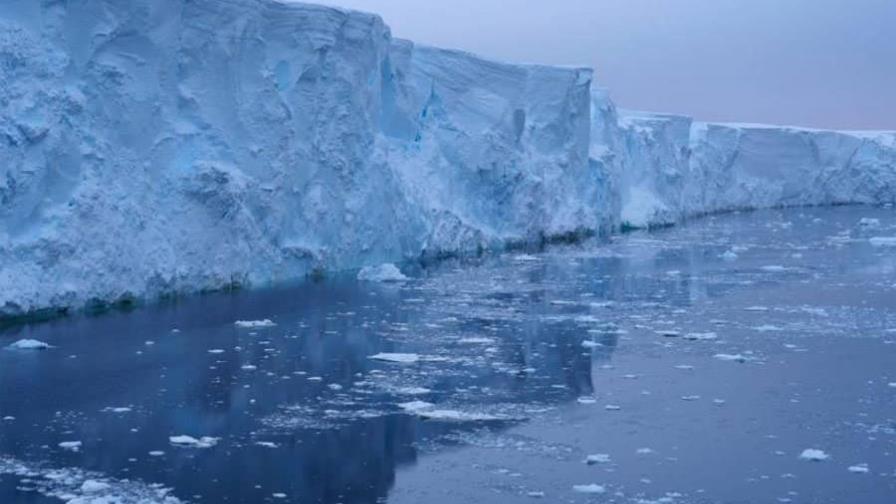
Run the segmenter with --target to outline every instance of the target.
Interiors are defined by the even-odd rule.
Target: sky
[[[707,121],[752,122],[846,129],[896,129],[896,0],[315,0],[322,3],[378,13],[391,27],[394,36],[432,45],[461,49],[504,61],[587,66],[595,68],[595,81],[608,90],[621,108],[685,114]]]

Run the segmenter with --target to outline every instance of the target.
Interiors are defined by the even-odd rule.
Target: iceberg
[[[0,163],[0,319],[234,287],[271,285],[319,273],[485,252],[640,227],[663,226],[708,213],[777,206],[896,202],[896,135],[892,132],[842,132],[743,124],[704,124],[687,117],[618,110],[588,68],[509,64],[398,39],[377,15],[282,0],[85,0],[78,2],[3,1],[0,7]]]

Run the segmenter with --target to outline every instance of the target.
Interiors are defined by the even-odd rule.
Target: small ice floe
[[[106,407],[101,410],[101,412],[110,413],[121,414],[128,413],[132,411],[132,407]]]
[[[463,344],[491,344],[495,342],[495,340],[491,338],[483,337],[467,337],[459,340],[458,339],[458,343]]]
[[[376,266],[368,266],[361,269],[356,278],[361,281],[380,282],[402,282],[410,279],[402,273],[396,265],[389,263]]]
[[[279,448],[279,446],[277,443],[271,442],[262,441],[258,441],[254,444],[257,446],[273,449]]]
[[[852,473],[864,474],[869,473],[870,470],[868,464],[864,463],[849,466],[847,470]]]
[[[675,338],[681,336],[681,332],[680,331],[672,330],[660,330],[656,333],[664,337],[673,338]]]
[[[544,498],[546,494],[542,491],[530,491],[526,493],[527,496],[531,498]]]
[[[467,412],[455,410],[441,409],[437,409],[434,404],[423,401],[413,401],[399,404],[398,406],[408,412],[427,420],[432,420],[448,422],[476,422],[502,420],[506,420],[506,417],[476,412]]]
[[[636,450],[636,454],[641,455],[649,455],[654,453],[654,450],[650,448],[645,447],[643,448],[639,448]]]
[[[762,266],[760,269],[767,272],[782,272],[787,271],[788,268],[784,266],[780,265],[765,265],[767,266]]]
[[[888,386],[891,388],[896,388],[896,382],[892,382],[888,383]]]
[[[686,395],[688,396],[683,396],[680,398],[684,401],[697,401],[701,399],[701,396],[697,395]]]
[[[14,421],[15,419],[15,417],[13,416],[5,416],[1,419],[4,421]]]
[[[73,452],[79,452],[82,446],[82,441],[65,441],[58,444],[59,447],[65,450]]]
[[[870,244],[875,247],[896,247],[896,237],[873,237],[869,239]]]
[[[431,393],[432,391],[431,389],[423,387],[416,387],[410,386],[408,387],[402,387],[395,389],[395,393],[402,395],[425,395]]]
[[[410,353],[379,353],[368,357],[369,359],[388,362],[407,364],[417,363],[421,358],[418,354]]]
[[[275,327],[276,323],[269,319],[264,319],[260,320],[239,320],[233,323],[237,328],[253,329],[257,329]]]
[[[748,361],[748,357],[741,354],[729,354],[721,353],[714,355],[714,358],[723,361],[735,362],[744,363]]]
[[[684,338],[688,340],[695,341],[706,341],[719,339],[717,333],[713,332],[709,332],[699,333],[694,332],[685,334]]]
[[[277,499],[285,499],[287,498],[287,494],[280,492],[276,492],[278,493],[272,493],[272,498]]]
[[[784,331],[781,327],[770,324],[765,324],[753,327],[753,330],[760,332],[775,332]]]
[[[809,448],[811,449],[806,449],[800,454],[799,459],[807,461],[818,462],[828,460],[830,457],[830,455],[819,449]]]
[[[589,348],[590,349],[602,347],[604,346],[603,344],[590,340],[584,340],[581,345],[585,348]]]
[[[169,442],[175,446],[189,448],[210,448],[215,446],[220,440],[220,438],[204,436],[198,439],[187,435],[169,436]]]
[[[738,254],[732,250],[728,250],[719,256],[721,258],[726,261],[734,261],[738,259]]]
[[[257,366],[249,364],[245,364],[247,365],[242,365],[241,368],[243,370],[250,371],[257,370]]]
[[[585,462],[588,465],[592,465],[609,463],[611,459],[609,454],[593,454],[586,457]]]
[[[105,491],[111,488],[111,485],[107,483],[91,479],[88,479],[83,482],[80,488],[80,491],[85,494],[91,494]]]
[[[517,262],[533,262],[541,260],[537,257],[532,255],[526,254],[525,254],[514,255],[513,260]]]
[[[42,341],[37,340],[33,339],[21,339],[9,345],[7,348],[11,350],[44,350],[52,348],[52,346]]]
[[[154,457],[161,457],[165,455],[165,452],[160,450],[155,450],[148,452],[148,455]]]
[[[585,404],[587,405],[594,404],[598,401],[595,398],[591,397],[584,396],[578,398],[577,401],[580,404]]]
[[[602,494],[606,492],[606,488],[604,486],[596,484],[586,484],[582,485],[574,485],[572,490],[579,493],[592,494]]]
[[[208,353],[213,354],[221,354],[225,353],[225,350],[221,349],[210,349],[209,348]]]
[[[743,309],[746,311],[761,312],[765,312],[769,310],[768,307],[762,306],[757,306],[750,306]]]
[[[681,364],[679,365],[675,365],[674,368],[680,370],[693,370],[695,366],[691,365]]]
[[[604,409],[608,411],[617,411],[621,410],[621,406],[613,404],[609,404],[605,405]]]
[[[880,220],[876,218],[868,218],[866,217],[859,220],[859,226],[865,228],[876,228],[880,226]]]

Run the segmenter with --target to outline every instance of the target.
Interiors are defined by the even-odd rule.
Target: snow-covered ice
[[[18,64],[0,75],[3,170],[0,189],[0,316],[20,316],[40,310],[77,309],[95,301],[111,303],[237,286],[274,284],[334,270],[362,270],[361,279],[405,280],[393,263],[504,249],[507,244],[541,243],[546,239],[676,223],[688,217],[727,210],[800,205],[896,202],[896,134],[889,132],[843,132],[743,124],[700,123],[688,117],[619,110],[588,68],[499,63],[464,52],[429,47],[395,38],[379,16],[300,3],[269,0],[168,0],[160,11],[156,0],[93,0],[82,2],[30,2],[25,16],[21,1],[0,3],[0,52]],[[210,26],[233,27],[241,36],[224,37]],[[140,37],[108,37],[109,33],[140,33]],[[74,24],[83,37],[69,36]],[[241,44],[255,40],[250,52]],[[887,238],[872,243],[892,246]]]
[[[187,435],[178,435],[169,437],[170,444],[181,447],[194,448],[210,448],[216,446],[220,439],[215,437],[204,436],[197,438]]]
[[[378,353],[369,357],[369,359],[395,363],[410,364],[418,362],[420,358],[419,354],[407,353]]]
[[[275,327],[276,323],[269,319],[263,319],[261,320],[240,320],[235,322],[234,325],[239,328],[255,329],[264,328],[268,328]]]
[[[407,281],[408,277],[402,273],[398,267],[390,263],[374,266],[369,266],[362,268],[358,274],[357,278],[362,281],[381,282],[400,282]]]
[[[574,492],[589,494],[603,494],[606,492],[606,488],[604,486],[596,484],[585,484],[581,485],[574,485],[573,488]]]
[[[30,339],[21,339],[7,346],[7,348],[13,350],[44,350],[52,347],[48,344],[38,340]]]
[[[827,461],[831,456],[822,450],[814,448],[810,448],[805,450],[799,455],[799,459],[814,462]]]

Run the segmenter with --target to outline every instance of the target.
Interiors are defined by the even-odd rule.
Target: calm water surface
[[[180,302],[94,317],[77,317],[0,332],[0,348],[25,337],[53,345],[46,351],[0,350],[0,503],[279,502],[316,503],[616,502],[621,503],[896,503],[896,249],[872,238],[896,236],[896,210],[849,207],[760,212],[711,218],[661,232],[628,234],[606,242],[442,264],[400,284],[374,284],[339,278],[285,289],[202,296]],[[273,327],[242,328],[235,320],[273,320]],[[197,444],[172,443],[175,436],[191,436]]]

